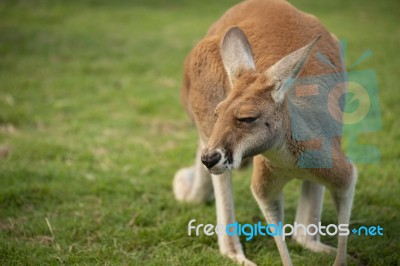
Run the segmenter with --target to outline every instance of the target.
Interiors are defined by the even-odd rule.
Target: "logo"
[[[371,50],[366,50],[355,63],[350,66],[347,72],[341,72],[322,53],[317,53],[317,59],[331,69],[332,74],[303,77],[294,81],[294,89],[289,91],[289,107],[292,135],[297,141],[318,141],[317,150],[306,150],[301,154],[298,166],[302,168],[330,168],[332,164],[332,153],[331,148],[332,140],[338,137],[345,136],[346,152],[353,162],[366,163],[378,162],[380,158],[379,150],[375,146],[367,144],[360,144],[360,138],[366,133],[375,132],[381,129],[381,120],[376,75],[374,70],[353,70],[365,60],[372,55]],[[346,42],[342,41],[341,46],[342,62],[345,55]]]
[[[338,224],[340,225],[331,224],[324,226],[320,221],[317,225],[315,224],[304,225],[296,222],[293,224],[283,224],[280,222],[277,224],[266,224],[264,225],[260,222],[253,224],[241,224],[236,222],[226,225],[227,226],[219,224],[215,226],[211,224],[202,224],[194,225],[197,219],[193,219],[188,222],[188,237],[193,235],[198,236],[202,233],[208,236],[218,235],[239,236],[245,236],[247,241],[251,240],[256,236],[280,236],[284,242],[287,236],[305,235],[314,236],[318,234],[323,236],[330,235],[328,236],[341,235],[350,235],[350,233],[359,236],[383,236],[383,229],[380,225],[374,226],[361,226],[357,228],[355,226],[351,231],[348,224]]]

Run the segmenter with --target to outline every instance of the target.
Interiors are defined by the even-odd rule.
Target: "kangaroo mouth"
[[[222,174],[226,171],[231,170],[234,168],[234,162],[233,153],[231,150],[227,149],[221,149],[217,148],[219,149],[205,149],[201,157],[202,162],[211,174],[218,175]]]

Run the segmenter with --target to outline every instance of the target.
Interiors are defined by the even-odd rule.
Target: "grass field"
[[[180,87],[184,57],[197,41],[202,38],[210,24],[237,1],[163,1],[159,0],[111,1],[77,1],[23,0],[17,1],[0,1],[0,265],[45,265],[49,264],[96,265],[235,265],[220,255],[215,236],[187,237],[187,222],[193,218],[202,223],[215,223],[215,204],[195,206],[176,203],[171,188],[172,177],[178,168],[192,164],[196,145],[196,132],[180,105]],[[398,51],[400,44],[400,1],[327,1],[295,0],[294,4],[299,8],[320,17],[324,24],[339,37],[348,41],[346,61],[350,66],[369,48],[374,55],[357,66],[354,70],[374,69],[377,75],[382,126],[379,131],[364,134],[359,141],[376,146],[380,151],[380,161],[370,164],[358,164],[359,176],[351,224],[380,225],[384,228],[384,237],[349,236],[348,251],[350,265],[400,265],[400,196],[400,136],[398,116],[400,112],[400,58]],[[237,220],[242,223],[251,222],[253,217],[261,215],[249,189],[251,172],[250,168],[234,173],[234,186]],[[280,257],[272,238],[257,237],[249,242],[242,241],[249,259],[261,265],[280,265]],[[334,255],[314,254],[289,241],[290,252],[294,265],[328,265],[333,263]],[[285,188],[286,206],[286,222],[293,223],[300,182],[294,181]],[[323,224],[336,223],[336,215],[329,193],[325,195]],[[328,237],[323,242],[336,246],[336,237]]]

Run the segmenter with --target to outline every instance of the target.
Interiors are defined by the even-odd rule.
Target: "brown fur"
[[[307,150],[319,150],[322,146],[322,140],[297,141],[292,136],[287,98],[278,106],[272,94],[275,85],[274,81],[267,70],[282,58],[308,44],[320,34],[321,38],[300,73],[300,77],[318,76],[346,71],[340,59],[340,50],[336,37],[325,29],[318,19],[295,8],[285,1],[279,0],[248,0],[231,8],[216,22],[211,26],[206,36],[195,46],[186,59],[184,67],[184,77],[181,97],[186,110],[197,126],[202,142],[207,145],[206,151],[223,147],[234,147],[240,143],[246,143],[247,135],[262,134],[273,134],[274,130],[283,136],[287,155],[293,162],[297,162],[301,154]],[[264,153],[260,150],[247,156],[257,155],[254,159],[254,170],[252,184],[253,191],[259,199],[267,202],[271,187],[278,191],[282,189],[286,180],[300,174],[310,176],[310,180],[317,181],[328,187],[333,192],[342,192],[355,184],[352,165],[346,158],[342,151],[340,136],[331,141],[332,168],[299,169],[280,163],[275,154]],[[221,55],[221,43],[228,29],[234,26],[239,27],[245,34],[251,47],[256,70],[248,69],[240,69],[228,78]],[[251,125],[238,122],[238,118],[257,116],[261,114],[271,120],[258,121],[257,133]],[[296,96],[313,95],[318,94],[318,87],[296,87]],[[335,68],[316,60],[317,51],[323,54]],[[341,115],[335,106],[330,106],[328,110],[333,110],[335,118],[341,121]],[[333,91],[333,97],[339,98],[344,89]],[[343,262],[343,254],[338,259],[339,264]],[[254,147],[257,143],[249,143]],[[341,240],[345,248],[345,240]],[[264,133],[259,133],[261,127]],[[235,132],[231,133],[234,126]]]
[[[281,58],[306,44],[318,35],[322,35],[321,41],[317,45],[316,49],[326,56],[337,68],[337,72],[344,71],[341,61],[338,43],[315,17],[300,11],[286,2],[277,0],[249,0],[241,3],[228,10],[219,20],[212,25],[204,39],[198,43],[186,59],[184,71],[184,79],[182,91],[182,100],[187,111],[204,134],[203,138],[207,139],[211,134],[215,120],[214,111],[218,104],[225,99],[231,90],[220,55],[220,44],[225,33],[229,27],[237,25],[245,32],[251,45],[256,67],[259,72],[264,71]],[[332,69],[317,60],[309,60],[303,68],[300,77],[305,76],[328,74],[332,73]],[[288,136],[288,142],[291,143],[292,154],[298,156],[302,151],[315,149],[313,144],[306,142],[296,143]],[[336,154],[341,154],[340,139],[333,143],[334,159],[334,164],[351,166],[344,159]],[[238,91],[234,94],[242,93],[253,94],[252,90]],[[265,86],[264,80],[259,80],[260,86]],[[321,171],[313,170],[317,175]],[[344,180],[338,182],[343,184]],[[254,77],[248,82],[251,83]]]

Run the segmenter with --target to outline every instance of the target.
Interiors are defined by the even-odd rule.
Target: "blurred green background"
[[[193,163],[197,138],[195,130],[179,103],[183,60],[192,47],[203,37],[209,26],[237,1],[163,1],[159,0],[135,1],[62,1],[58,0],[4,1],[0,2],[0,265],[45,265],[49,264],[102,265],[235,265],[220,255],[215,236],[187,237],[187,222],[193,218],[202,223],[215,223],[215,204],[195,206],[177,203],[173,198],[171,183],[175,170]],[[399,232],[400,186],[398,179],[400,150],[399,114],[400,38],[400,1],[389,1],[326,1],[296,0],[291,2],[300,9],[318,16],[326,26],[340,38],[348,41],[346,61],[350,66],[369,48],[374,55],[357,66],[354,70],[373,69],[377,74],[382,125],[381,131],[364,134],[358,141],[376,146],[380,152],[380,161],[372,164],[358,164],[359,175],[351,223],[355,225],[381,225],[384,229],[384,237],[349,236],[348,251],[350,265],[399,265],[400,236]],[[251,167],[235,173],[234,184],[237,219],[242,223],[249,223],[255,215],[262,217],[249,189]],[[272,238],[257,237],[249,242],[242,241],[248,258],[260,265],[280,265],[280,257]],[[326,265],[334,263],[334,255],[312,253],[289,241],[290,252],[294,265]],[[287,224],[293,222],[300,182],[294,181],[285,188]],[[336,215],[329,193],[325,195],[323,224],[336,223]],[[328,237],[323,242],[336,246],[336,237]]]

